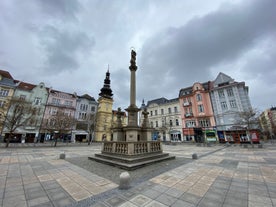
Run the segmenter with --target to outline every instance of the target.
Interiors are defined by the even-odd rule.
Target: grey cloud
[[[145,72],[144,77],[147,82],[151,84],[152,91],[146,90],[150,93],[164,94],[164,90],[168,92],[174,86],[175,90],[189,86],[194,81],[205,81],[215,77],[210,77],[210,68],[220,64],[230,62],[236,60],[244,53],[256,45],[260,40],[264,38],[271,32],[276,30],[276,28],[273,20],[276,20],[276,2],[272,0],[264,1],[248,1],[245,3],[236,5],[224,4],[218,10],[201,17],[197,17],[192,19],[186,24],[179,28],[168,28],[150,39],[146,43],[143,47],[141,61]],[[164,83],[164,78],[161,74],[165,74],[167,71],[175,77]],[[144,91],[149,87],[143,86]],[[155,89],[157,84],[159,88]]]
[[[68,20],[68,18],[72,18],[72,19],[76,18],[77,13],[79,12],[81,8],[82,8],[80,3],[76,0],[34,0],[34,3],[38,3],[37,4],[41,9],[43,12],[50,16],[57,17],[61,17]]]
[[[259,47],[247,55],[250,56],[246,58],[246,62],[243,67],[243,72],[249,77],[253,79],[256,78],[256,74],[265,82],[276,86],[275,80],[276,78],[276,46],[274,43],[276,42],[276,38],[274,35],[273,37],[265,39],[263,43],[259,45]]]
[[[119,68],[119,69],[113,72],[112,73],[112,69],[110,70],[111,74],[111,87],[113,91],[115,103],[114,104],[115,107],[120,107],[123,109],[127,108],[129,106],[130,94],[130,71],[127,69]]]
[[[88,36],[86,33],[78,31],[70,30],[66,30],[58,29],[52,26],[47,26],[39,33],[41,44],[46,52],[45,68],[47,72],[56,73],[68,70],[78,69],[79,65],[79,57],[87,55],[93,46],[94,46],[95,42],[94,38]]]

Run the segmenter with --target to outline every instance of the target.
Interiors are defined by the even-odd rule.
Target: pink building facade
[[[41,129],[42,135],[44,140],[54,139],[53,138],[53,137],[56,133],[60,134],[60,132],[56,131],[51,131],[51,127],[47,127],[52,125],[50,123],[54,120],[58,113],[61,113],[65,115],[74,119],[75,115],[77,99],[77,95],[58,91],[57,90],[49,89],[49,94],[45,109],[44,117],[43,118],[43,123]],[[72,127],[68,127],[68,129],[64,129],[63,134],[60,135],[60,139],[71,139],[71,133],[74,128]],[[53,125],[53,129],[55,128]]]
[[[217,142],[217,137],[215,127],[216,125],[209,93],[210,82],[200,83],[193,83],[193,86],[181,89],[179,93],[179,97],[181,113],[181,117],[183,129],[183,135],[185,141],[205,142]]]

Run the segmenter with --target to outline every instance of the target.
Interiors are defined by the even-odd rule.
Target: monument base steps
[[[95,161],[113,166],[115,166],[129,171],[137,169],[145,166],[148,165],[167,160],[175,159],[175,156],[168,155],[170,154],[168,153],[159,153],[147,154],[132,156],[125,156],[109,154],[105,153],[100,153],[102,154],[96,154],[92,157],[87,157],[90,159]]]

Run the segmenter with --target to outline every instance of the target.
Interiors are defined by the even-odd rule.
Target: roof
[[[37,86],[29,83],[28,83],[17,80],[15,80],[16,85],[17,83],[17,88],[24,90],[31,90]]]
[[[0,70],[0,74],[3,78],[4,77],[8,79],[12,79],[13,81],[13,78],[9,72],[8,71]]]
[[[155,99],[147,102],[147,106],[149,106],[149,105],[154,103],[160,105],[168,103],[175,102],[179,100],[179,98],[167,99],[163,97],[161,98]]]
[[[90,96],[91,95],[85,94],[81,96],[77,96],[80,98],[83,98],[91,101],[95,101],[95,98]]]
[[[193,88],[196,83],[197,83],[201,84],[205,91],[208,91],[210,88],[210,86],[212,82],[208,81],[203,83],[196,82],[192,85],[194,86],[190,86],[185,88],[180,89],[179,93],[179,97],[183,96],[190,95],[193,93]]]
[[[234,81],[234,79],[227,75],[221,72],[220,72],[214,81],[214,85],[217,86],[223,85],[227,84],[235,82]]]
[[[62,91],[55,90],[51,88],[47,88],[47,89],[50,95],[51,93],[54,94],[60,94],[58,93],[69,95],[75,98],[76,97],[77,97],[76,93],[71,94],[73,93],[69,93]]]

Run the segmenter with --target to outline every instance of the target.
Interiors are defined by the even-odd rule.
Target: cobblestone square
[[[42,144],[35,146],[12,146],[8,148],[0,147],[0,199],[2,207],[23,206],[60,206],[77,207],[104,206],[108,207],[115,206],[198,206],[275,206],[276,178],[276,168],[273,157],[276,157],[276,145],[266,143],[263,148],[244,148],[237,146],[227,147],[219,144],[208,147],[191,144],[164,145],[164,151],[176,156],[176,160],[165,161],[129,172],[131,176],[131,188],[122,191],[118,187],[120,173],[125,170],[88,160],[88,156],[101,152],[101,144],[94,142],[91,146],[80,144],[53,147]],[[58,159],[61,152],[66,153],[66,159]],[[198,160],[191,159],[193,152],[198,154]]]

